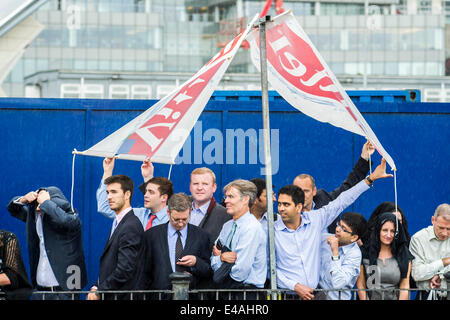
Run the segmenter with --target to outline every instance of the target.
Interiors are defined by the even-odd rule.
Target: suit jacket
[[[342,184],[336,189],[329,193],[323,189],[319,189],[313,199],[315,205],[315,209],[318,209],[326,205],[330,202],[334,200],[343,192],[349,189],[364,179],[369,171],[369,162],[366,160],[360,157],[358,161],[355,165],[352,170]],[[338,216],[328,227],[328,232],[333,234],[335,233],[336,223],[339,219]]]
[[[151,228],[145,232],[144,237],[145,254],[144,255],[144,269],[141,275],[139,283],[142,290],[170,290],[172,287],[169,277],[170,274],[174,272],[170,262],[168,240],[168,222]],[[209,278],[213,277],[209,259],[211,254],[210,240],[208,234],[203,230],[193,225],[188,224],[187,236],[183,252],[183,256],[190,255],[196,256],[197,260],[196,265],[192,268],[185,267],[185,271],[191,273],[191,277],[190,288],[196,288],[197,284],[200,279]]]
[[[96,285],[100,291],[109,290],[133,290],[136,286],[141,263],[142,253],[143,248],[142,243],[143,235],[144,231],[141,223],[131,210],[124,216],[107,242],[100,259],[99,277]]]
[[[205,216],[198,226],[204,230],[208,233],[211,243],[211,248],[218,237],[222,228],[223,224],[232,218],[226,211],[226,208],[216,202],[214,196],[211,200]],[[145,195],[146,182],[139,186],[139,190]],[[192,197],[190,197],[190,198],[192,202]]]
[[[223,224],[233,218],[226,212],[226,208],[221,205],[216,203],[215,199],[213,197],[208,208],[205,216],[200,223],[198,227],[199,227],[206,231],[209,235],[211,248],[218,237],[223,226]]]
[[[50,193],[50,200],[45,201],[40,205],[44,238],[46,252],[54,274],[60,286],[64,290],[82,289],[87,283],[87,277],[85,261],[82,241],[81,224],[77,211],[73,212],[70,205],[59,188],[54,187],[45,188]],[[26,230],[29,254],[30,271],[33,287],[37,286],[36,277],[40,254],[39,237],[36,230],[36,210],[37,203],[33,203],[25,205],[15,203],[13,202],[21,197],[14,197],[9,203],[7,208],[12,216],[26,223]],[[69,277],[73,277],[75,271],[70,266],[78,266],[80,274],[80,288],[72,288],[73,281],[69,280],[69,288],[67,281]]]

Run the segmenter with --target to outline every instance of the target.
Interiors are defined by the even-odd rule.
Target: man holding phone
[[[209,263],[209,259],[211,248],[209,236],[207,232],[196,226],[188,223],[189,221],[192,204],[188,196],[183,193],[178,193],[171,196],[168,203],[168,208],[169,222],[164,224],[153,227],[145,232],[144,237],[145,254],[144,255],[144,269],[141,275],[139,283],[143,286],[142,290],[167,290],[171,288],[171,283],[168,275],[174,272],[186,272],[191,274],[190,289],[197,287],[199,280],[211,277],[212,271]]]

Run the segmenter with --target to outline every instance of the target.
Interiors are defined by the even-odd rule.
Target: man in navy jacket
[[[24,196],[15,197],[8,203],[8,210],[12,216],[26,223],[31,278],[33,287],[40,291],[66,291],[81,290],[87,283],[87,278],[84,254],[82,241],[81,224],[78,213],[71,206],[58,187],[46,187],[28,193]],[[46,299],[70,299],[70,296],[58,294],[46,294]]]

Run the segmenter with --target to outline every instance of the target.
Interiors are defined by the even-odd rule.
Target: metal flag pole
[[[259,19],[260,54],[261,78],[262,110],[263,117],[264,149],[265,160],[266,178],[267,211],[269,242],[269,256],[270,265],[268,266],[270,271],[270,279],[272,299],[276,300],[276,268],[274,238],[274,221],[273,206],[272,173],[271,151],[270,144],[270,127],[269,114],[268,91],[267,66],[266,49],[266,23],[270,20],[270,16],[266,15],[265,17]]]

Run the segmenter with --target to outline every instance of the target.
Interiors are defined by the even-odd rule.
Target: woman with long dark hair
[[[14,233],[3,230],[0,230],[0,299],[13,300],[26,300],[30,297],[32,290],[23,262],[18,241]]]
[[[377,218],[373,228],[368,235],[368,238],[361,248],[362,254],[362,262],[360,274],[356,284],[358,289],[372,289],[368,291],[358,291],[359,300],[397,300],[409,300],[409,290],[397,290],[400,289],[410,289],[410,283],[411,261],[413,257],[409,251],[406,235],[404,229],[400,226],[396,227],[397,218],[393,213],[387,212],[379,215]]]
[[[396,207],[394,202],[386,201],[379,204],[373,211],[368,220],[368,232],[361,238],[362,244],[368,241],[370,233],[373,229],[378,217],[382,214],[388,212],[392,213],[397,216],[399,225],[403,227],[408,244],[408,246],[411,238],[408,229],[408,225],[406,217],[402,209],[397,205]]]

